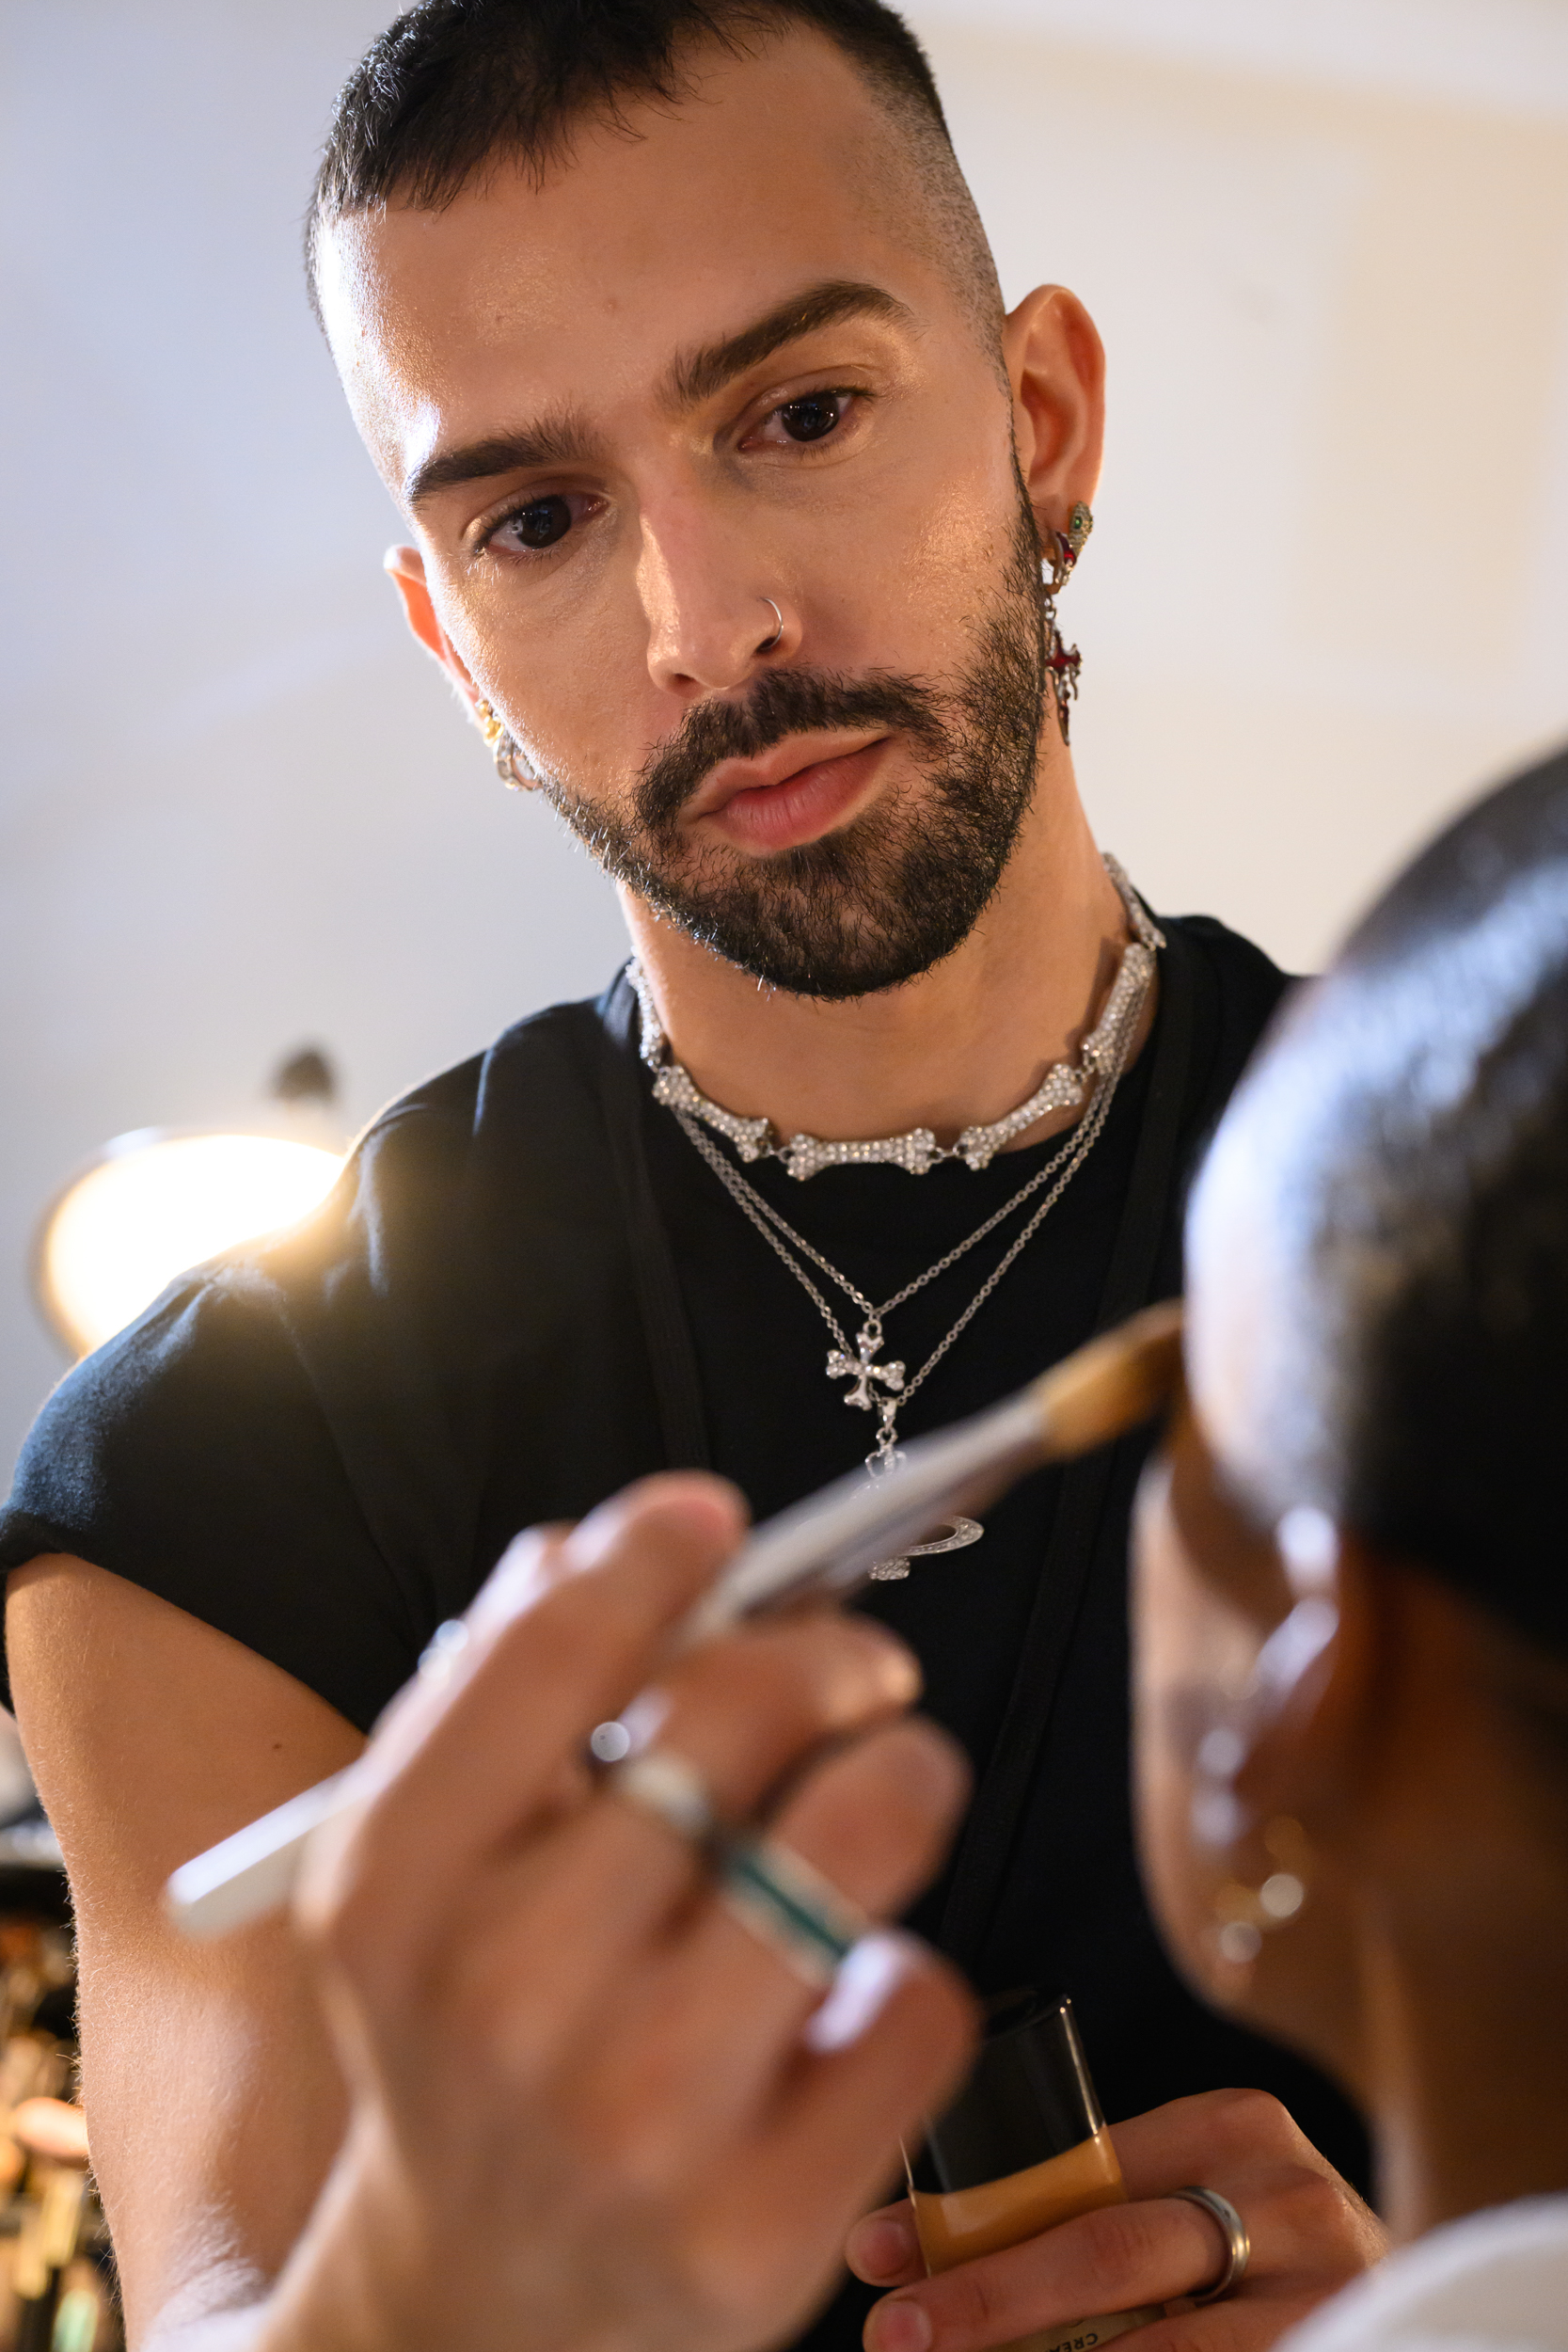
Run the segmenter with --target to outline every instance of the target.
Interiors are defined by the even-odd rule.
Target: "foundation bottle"
[[[1090,2077],[1068,1996],[1040,1999],[1030,1989],[991,2002],[986,2035],[969,2082],[955,2103],[929,2125],[921,2155],[907,2166],[916,2228],[928,2274],[937,2274],[978,2256],[1002,2250],[1090,2209],[1127,2201],[1119,2168]],[[1088,2352],[1164,2314],[1161,2305],[1041,2329],[1004,2348],[1002,2352]]]

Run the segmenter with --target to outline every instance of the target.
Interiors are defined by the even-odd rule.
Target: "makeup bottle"
[[[1068,1996],[1039,1999],[1031,1989],[992,2001],[980,2053],[965,2089],[948,2109],[928,2126],[923,2153],[908,2169],[916,2228],[928,2274],[935,2275],[974,2258],[1011,2247],[1075,2216],[1126,2200],[1126,2189],[1086,2065]],[[1147,2307],[1040,2330],[1004,2348],[1004,2352],[1087,2352],[1164,2314],[1163,2305]]]

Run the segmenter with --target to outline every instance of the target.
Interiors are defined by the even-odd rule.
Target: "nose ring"
[[[761,599],[767,603],[774,613],[777,626],[772,634],[759,644],[756,650],[760,654],[767,654],[775,649],[782,638],[784,628],[783,613],[773,598],[765,596]]]

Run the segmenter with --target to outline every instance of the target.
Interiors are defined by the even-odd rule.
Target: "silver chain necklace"
[[[939,1147],[929,1129],[865,1143],[828,1144],[801,1135],[780,1146],[768,1120],[740,1120],[705,1098],[669,1052],[641,967],[634,959],[627,969],[641,1004],[642,1055],[655,1071],[654,1090],[742,1211],[814,1302],[834,1343],[825,1364],[829,1379],[848,1381],[845,1404],[878,1415],[878,1430],[865,1468],[874,1478],[898,1462],[897,1418],[1016,1263],[1087,1156],[1105,1123],[1144,1011],[1164,937],[1148,918],[1121,868],[1108,856],[1105,864],[1127,909],[1132,938],[1125,950],[1103,1012],[1074,1065],[1056,1063],[1029,1101],[990,1127],[966,1129],[954,1147]],[[1075,1104],[1093,1089],[1091,1107],[1057,1152],[974,1231],[879,1306],[816,1250],[733,1165],[697,1122],[701,1118],[748,1160],[777,1156],[800,1179],[825,1165],[890,1162],[920,1174],[938,1160],[962,1158],[974,1169],[988,1165],[1001,1145],[1052,1109]],[[911,1376],[902,1359],[881,1360],[884,1319],[949,1269],[1046,1186],[1045,1196],[953,1325]],[[958,1549],[979,1539],[984,1528],[973,1519],[958,1518],[940,1535],[872,1568],[872,1578],[889,1581],[908,1576],[910,1557]],[[863,1317],[853,1348],[833,1309],[801,1263],[807,1260],[843,1293]]]

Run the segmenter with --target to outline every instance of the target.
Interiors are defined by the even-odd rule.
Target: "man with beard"
[[[1178,1286],[1180,1182],[1282,987],[1266,958],[1210,920],[1155,921],[1090,839],[1066,741],[1077,670],[1053,606],[1085,546],[1101,453],[1101,355],[1081,305],[1042,288],[1007,316],[920,50],[878,0],[427,0],[384,35],[341,95],[310,218],[312,286],[357,424],[417,535],[388,560],[412,626],[477,716],[507,781],[543,790],[618,880],[637,958],[597,1005],[556,1007],[392,1106],[368,1132],[333,1200],[304,1230],[189,1277],[63,1387],[31,1440],[5,1526],[9,1661],[18,1709],[76,1887],[93,2154],[135,2309],[245,2300],[275,2276],[331,2168],[344,2110],[329,2051],[281,1930],[197,1956],[172,1942],[157,1900],[168,1867],[351,1757],[442,1621],[460,1613],[519,1525],[572,1518],[646,1470],[712,1466],[762,1515],[1007,1391],[1104,1325]],[[1128,1817],[1123,1562],[1135,1446],[1047,1475],[882,1572],[864,1603],[920,1656],[928,1709],[968,1750],[977,1792],[951,1867],[913,1917],[988,1993],[1069,1990],[1110,2115],[1169,2103],[1154,2185],[1223,2188],[1251,2231],[1252,2263],[1227,2342],[1258,2345],[1364,2257],[1366,2218],[1296,2130],[1354,2171],[1357,2127],[1318,2076],[1200,2010],[1161,1959],[1137,1885]],[[1135,2209],[1122,2300],[1204,2284],[1189,2206],[1158,2197]],[[848,2288],[812,2341],[855,2342],[868,2297]],[[150,2160],[153,2102],[190,2120]]]

